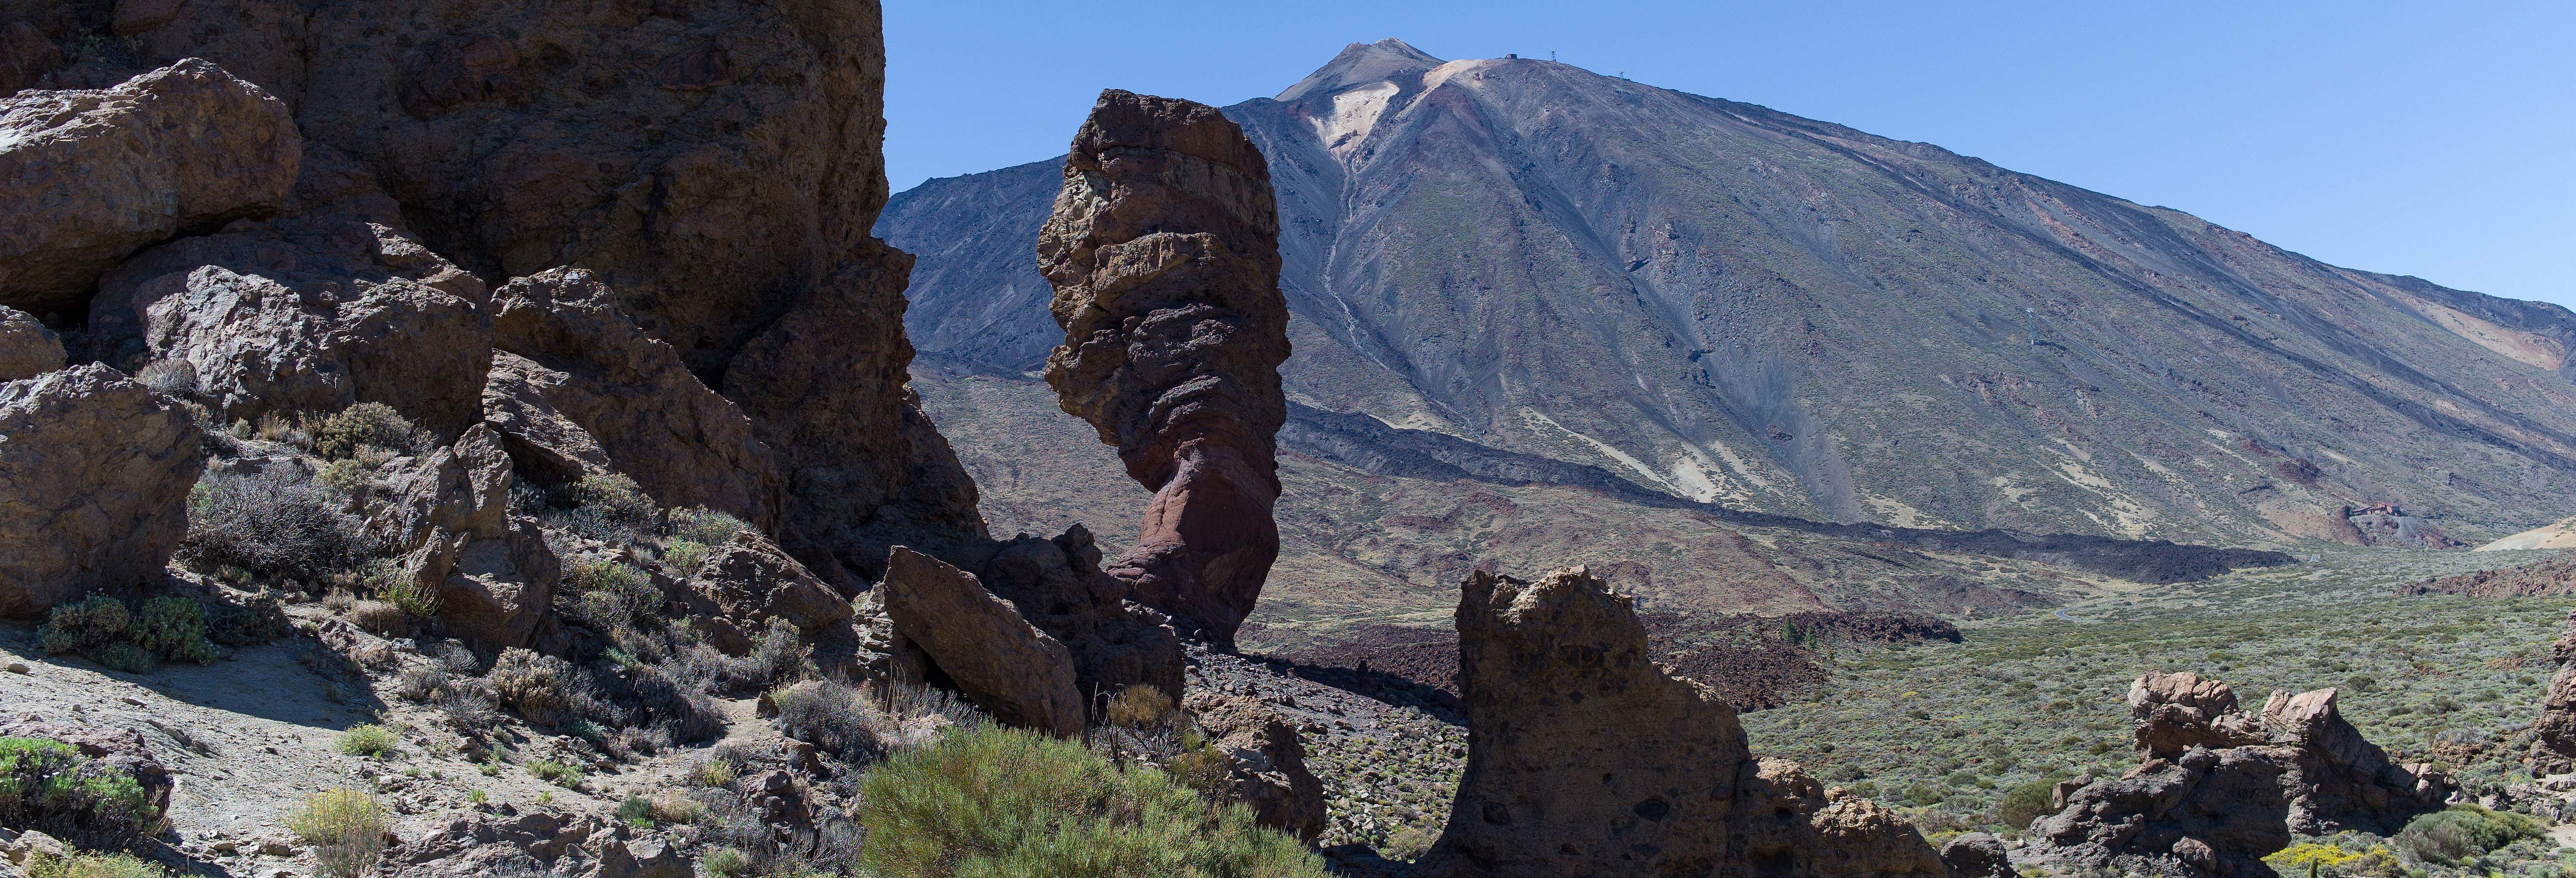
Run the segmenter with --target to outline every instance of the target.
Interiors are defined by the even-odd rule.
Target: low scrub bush
[[[132,626],[132,613],[122,601],[103,595],[95,595],[78,603],[56,606],[49,612],[47,621],[38,631],[39,643],[47,653],[56,655],[81,653],[100,648],[126,638]]]
[[[2052,805],[2055,786],[2060,778],[2050,776],[2016,785],[2000,796],[1994,808],[1997,822],[2015,830],[2026,829],[2034,819],[2054,813]]]
[[[570,687],[574,671],[567,661],[520,648],[511,648],[500,654],[486,680],[497,700],[534,724],[553,726],[574,719]]]
[[[859,690],[836,681],[818,680],[797,683],[771,692],[769,698],[777,712],[776,719],[781,730],[790,737],[810,743],[826,753],[853,762],[872,761],[886,752],[878,731],[889,719],[867,703]]]
[[[329,459],[354,458],[362,449],[370,447],[392,451],[421,451],[435,446],[437,437],[415,426],[389,405],[366,401],[314,422],[308,427],[315,453]]]
[[[213,662],[220,654],[209,636],[209,626],[202,606],[194,600],[176,596],[163,596],[146,600],[135,614],[132,635],[135,644],[162,659],[203,665]]]
[[[548,760],[537,760],[526,763],[525,767],[529,774],[547,782],[570,789],[579,789],[586,780],[586,772],[580,767],[576,765]]]
[[[749,524],[732,515],[702,507],[672,510],[669,517],[668,534],[674,540],[688,541],[710,546],[723,543],[740,533],[752,530]]]
[[[127,853],[100,854],[83,852],[57,857],[41,853],[31,853],[25,866],[27,878],[167,878],[171,874],[161,866]]]
[[[82,847],[118,849],[158,831],[161,817],[138,782],[117,768],[85,759],[69,744],[45,738],[0,737],[0,826],[41,831]]]
[[[189,504],[189,529],[178,549],[179,559],[201,569],[230,565],[259,575],[312,583],[338,572],[356,569],[367,560],[384,554],[380,541],[366,532],[363,520],[342,511],[334,494],[317,483],[276,472],[243,475],[212,472],[192,488]]]
[[[287,827],[314,849],[317,873],[328,878],[353,878],[374,873],[382,854],[386,832],[391,828],[387,809],[370,794],[350,789],[335,789],[314,795],[286,817]]]
[[[2475,805],[2461,804],[2442,811],[2420,816],[2408,824],[2395,838],[2397,845],[2418,860],[2443,865],[2456,865],[2524,839],[2542,838],[2547,835],[2547,826],[2529,815],[2489,810]]]
[[[632,478],[621,474],[593,475],[585,476],[567,487],[566,491],[573,503],[572,509],[556,516],[559,524],[586,537],[613,542],[629,541],[650,533],[657,527],[660,509]]]
[[[289,628],[282,604],[272,595],[259,595],[239,604],[217,602],[207,614],[207,631],[209,639],[221,645],[238,647],[264,644],[285,636]]]
[[[1217,806],[1160,770],[1141,766],[1122,769],[1079,744],[997,725],[954,729],[927,746],[899,754],[865,775],[860,784],[863,864],[881,874],[930,877],[1002,875],[1098,876],[1195,875],[1210,878],[1324,876],[1323,863],[1292,837],[1255,826],[1250,811],[1238,805]]]
[[[375,724],[365,724],[350,728],[336,737],[334,746],[345,754],[367,758],[385,757],[398,753],[399,738],[391,729]]]

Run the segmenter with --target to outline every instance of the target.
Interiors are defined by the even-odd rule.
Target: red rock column
[[[1103,441],[1117,446],[1131,476],[1155,491],[1138,547],[1110,564],[1107,572],[1130,583],[1137,598],[1173,614],[1180,629],[1229,648],[1277,555],[1275,435],[1285,417],[1278,368],[1289,355],[1286,306],[1278,288],[1277,214],[1265,160],[1236,125],[1205,104],[1106,90],[1071,145],[1062,191],[1036,245],[1041,271],[1056,288],[1052,310],[1067,339],[1049,358],[1045,373],[1066,411],[1093,423]]]

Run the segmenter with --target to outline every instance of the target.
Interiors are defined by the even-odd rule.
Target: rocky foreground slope
[[[1282,276],[1297,353],[1284,373],[1291,402],[1599,469],[1666,495],[1818,520],[1971,529],[1995,527],[2234,544],[2309,539],[2438,547],[2500,536],[2564,517],[2576,472],[2575,316],[2565,310],[2320,264],[2190,216],[2015,173],[1937,148],[1526,58],[1442,61],[1393,39],[1351,48],[1281,95],[1227,108],[1269,157],[1282,215]],[[1029,239],[1052,207],[1056,161],[928,182],[893,199],[878,232],[920,256],[907,325],[924,352],[1009,373],[1034,371],[1054,341]]]

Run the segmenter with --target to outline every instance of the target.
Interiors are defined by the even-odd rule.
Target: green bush
[[[70,745],[52,739],[0,737],[0,826],[41,831],[77,845],[94,848],[120,848],[159,829],[160,818],[140,784],[120,769],[86,760]]]
[[[27,878],[168,878],[170,873],[162,867],[126,853],[105,854],[74,853],[60,858],[42,854],[31,854],[26,866]]]
[[[735,878],[747,872],[753,866],[749,855],[740,850],[729,847],[717,847],[707,851],[700,859],[701,872],[708,878]]]
[[[529,774],[547,782],[570,789],[579,789],[586,780],[586,772],[576,765],[545,760],[537,760],[526,763],[525,767]]]
[[[1085,876],[1205,876],[1209,878],[1325,876],[1322,862],[1293,838],[1255,825],[1250,812],[1239,805],[1216,806],[1160,770],[1140,766],[1122,769],[1082,745],[1019,729],[985,726],[954,729],[926,747],[899,754],[861,778],[861,822],[865,829],[863,864],[881,874],[928,877],[1016,875]]]
[[[674,540],[692,542],[710,546],[726,542],[737,534],[752,530],[751,526],[735,516],[701,507],[672,510],[669,517],[668,534]]]
[[[314,452],[330,460],[355,457],[361,448],[372,447],[397,451],[415,451],[434,444],[435,437],[427,435],[389,406],[382,403],[368,402],[357,404],[311,425]]]
[[[633,535],[646,533],[653,529],[659,517],[659,507],[632,478],[622,474],[586,475],[568,487],[575,504],[574,517],[590,527]]]
[[[2527,815],[2489,810],[2475,805],[2461,804],[2442,811],[2420,816],[2408,824],[2395,838],[2398,845],[2419,860],[2445,865],[2455,865],[2521,840],[2546,837],[2548,831],[2546,825]]]
[[[47,653],[59,655],[85,652],[103,647],[126,637],[132,626],[132,614],[122,601],[103,595],[95,595],[79,603],[56,606],[49,612],[48,620],[38,631],[39,644]]]
[[[158,670],[159,662],[151,653],[129,642],[118,642],[89,652],[91,658],[109,669],[137,675],[153,673]]]
[[[1995,808],[1997,822],[2017,830],[2028,827],[2034,819],[2054,813],[2051,806],[2058,777],[2044,777],[2014,786],[1998,798]]]
[[[377,724],[365,724],[350,728],[336,737],[334,746],[344,753],[365,758],[373,758],[392,755],[398,752],[399,738],[392,730]]]
[[[384,847],[384,838],[391,826],[385,807],[370,794],[350,789],[336,789],[313,795],[286,819],[289,828],[314,848],[318,873],[329,878],[353,878],[374,873]]]
[[[137,645],[163,659],[204,665],[212,663],[220,654],[208,635],[208,627],[203,608],[194,600],[176,596],[162,596],[145,601],[137,614],[131,635]]]

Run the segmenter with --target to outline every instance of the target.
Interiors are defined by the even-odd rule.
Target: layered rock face
[[[2541,711],[2533,726],[2535,738],[2528,758],[2536,775],[2541,775],[2576,771],[2576,612],[2571,612],[2568,621],[2553,645],[2553,654],[2560,667],[2549,681]]]
[[[1646,636],[1629,600],[1581,567],[1533,583],[1479,571],[1465,581],[1457,619],[1471,752],[1446,831],[1416,873],[1434,876],[1688,875],[1901,876],[1940,878],[1948,873],[1938,854],[1893,810],[1818,784],[1791,762],[1752,759],[1734,711],[1704,686],[1668,675],[1648,657]]]
[[[2424,765],[2398,766],[2338,714],[2334,689],[2272,694],[2259,715],[2241,713],[2231,686],[2194,675],[2150,673],[2132,684],[2130,702],[2140,765],[2116,779],[2082,779],[2060,786],[2060,813],[2033,821],[2039,855],[2081,865],[2233,876],[2273,874],[2260,858],[2288,845],[2294,832],[2312,836],[2354,830],[2392,836],[2417,814],[2440,809],[2453,786]]]
[[[203,467],[199,451],[204,432],[183,409],[112,369],[94,363],[0,385],[0,617],[29,618],[92,590],[130,588],[158,576],[187,527],[187,498]]]
[[[1064,167],[1064,184],[1036,245],[1041,272],[1056,289],[1052,310],[1066,341],[1048,359],[1044,372],[1065,410],[1095,425],[1103,441],[1116,445],[1131,477],[1155,492],[1137,548],[1111,564],[1111,573],[1134,583],[1139,599],[1174,613],[1183,628],[1229,646],[1277,555],[1275,436],[1286,415],[1277,370],[1289,354],[1286,305],[1279,292],[1278,220],[1266,160],[1234,124],[1206,105],[1113,90],[1104,93],[1075,139]]]
[[[262,0],[193,0],[186,4],[122,4],[116,26],[151,62],[205,56],[276,92],[308,139],[343,151],[374,173],[429,248],[491,278],[525,276],[563,265],[592,270],[645,335],[667,343],[691,373],[738,404],[777,459],[786,499],[775,514],[783,544],[824,578],[845,585],[878,569],[891,542],[936,545],[981,536],[971,485],[906,393],[904,371],[911,354],[899,331],[907,258],[866,236],[885,197],[881,153],[883,52],[874,0],[645,4],[473,3],[470,12],[433,0],[291,4]]]
[[[733,514],[766,531],[775,531],[785,497],[773,454],[754,435],[754,426],[736,405],[708,388],[685,367],[674,348],[647,335],[623,314],[613,291],[585,269],[553,269],[513,280],[494,293],[495,347],[512,355],[484,390],[485,417],[502,424],[521,471],[566,482],[614,468],[634,478],[661,505],[674,508],[702,506]]]
[[[189,59],[100,91],[22,91],[0,106],[0,212],[12,220],[0,226],[0,303],[45,317],[77,320],[98,275],[131,253],[185,229],[278,208],[295,180],[302,142],[284,104],[266,91],[204,60]]]

